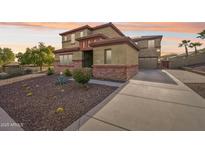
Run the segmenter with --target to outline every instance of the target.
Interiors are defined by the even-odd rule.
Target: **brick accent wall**
[[[138,66],[136,65],[93,65],[93,75],[95,78],[104,79],[113,80],[124,81],[129,79],[136,74],[137,74],[138,70]]]
[[[66,69],[69,69],[71,71],[76,68],[81,68],[82,66],[82,60],[73,60],[73,63],[69,65],[60,65],[59,62],[55,62],[54,64],[54,68],[55,72],[60,73],[58,72],[62,72]]]
[[[138,65],[130,65],[128,66],[127,67],[127,79],[130,79],[131,78],[138,73]]]

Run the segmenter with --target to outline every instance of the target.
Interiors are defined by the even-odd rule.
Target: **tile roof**
[[[103,28],[108,27],[112,27],[119,35],[124,36],[125,36],[115,25],[110,22],[105,24],[104,24],[93,27],[88,26],[90,25],[85,25],[74,29],[58,34],[62,36],[63,35],[69,34],[74,32],[79,31],[84,29],[88,29],[92,31]]]
[[[137,50],[139,50],[138,46],[128,37],[119,37],[117,38],[110,38],[106,39],[91,43],[90,44],[91,47],[96,47],[98,46],[111,45],[125,43],[129,45]]]
[[[54,53],[59,53],[68,52],[79,51],[81,49],[78,47],[73,47],[71,48],[66,48],[55,50]]]
[[[82,40],[90,38],[100,37],[105,39],[108,38],[108,37],[103,34],[99,33],[95,34],[93,34],[86,36],[76,39],[77,40]]]
[[[143,40],[148,40],[160,38],[161,40],[163,36],[161,35],[153,35],[151,36],[144,36],[133,38],[131,39],[135,42]]]

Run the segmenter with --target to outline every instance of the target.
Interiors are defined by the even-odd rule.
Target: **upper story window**
[[[63,65],[67,65],[72,63],[72,55],[70,54],[68,55],[61,55],[59,56],[60,60],[60,64]]]
[[[105,52],[105,59],[104,63],[107,64],[111,64],[112,54],[112,50],[110,49],[106,49]]]
[[[84,36],[84,32],[82,30],[80,33],[80,37],[83,37]]]
[[[67,39],[67,36],[63,36],[62,39],[63,41],[67,41],[68,37]]]
[[[154,48],[155,46],[155,40],[148,40],[148,48]]]
[[[71,43],[75,43],[75,34],[71,34]]]

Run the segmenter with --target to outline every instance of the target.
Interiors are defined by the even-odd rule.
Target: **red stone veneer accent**
[[[81,68],[82,66],[82,60],[73,60],[73,63],[69,65],[60,65],[59,62],[55,62],[54,64],[54,68],[55,72],[60,73],[58,72],[62,72],[66,69],[69,69],[71,71],[76,68]]]
[[[137,75],[138,69],[138,65],[110,65],[107,64],[103,65],[93,65],[93,76],[96,78],[102,79],[115,80],[124,81],[129,79],[135,75],[136,73]]]

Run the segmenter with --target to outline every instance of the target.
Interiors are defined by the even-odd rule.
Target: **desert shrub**
[[[32,96],[33,95],[32,92],[29,92],[25,95],[28,96]]]
[[[76,82],[83,85],[88,83],[91,77],[91,73],[89,69],[84,68],[82,69],[74,69],[73,72],[73,77]]]
[[[69,80],[62,75],[61,75],[57,77],[56,85],[63,85],[67,83],[68,81]]]
[[[69,69],[65,69],[64,71],[64,75],[68,77],[71,76],[72,76],[72,75]]]
[[[64,108],[62,107],[58,107],[55,112],[58,113],[63,113],[64,112]]]
[[[54,74],[54,69],[53,69],[49,67],[47,71],[47,75],[51,75]]]

